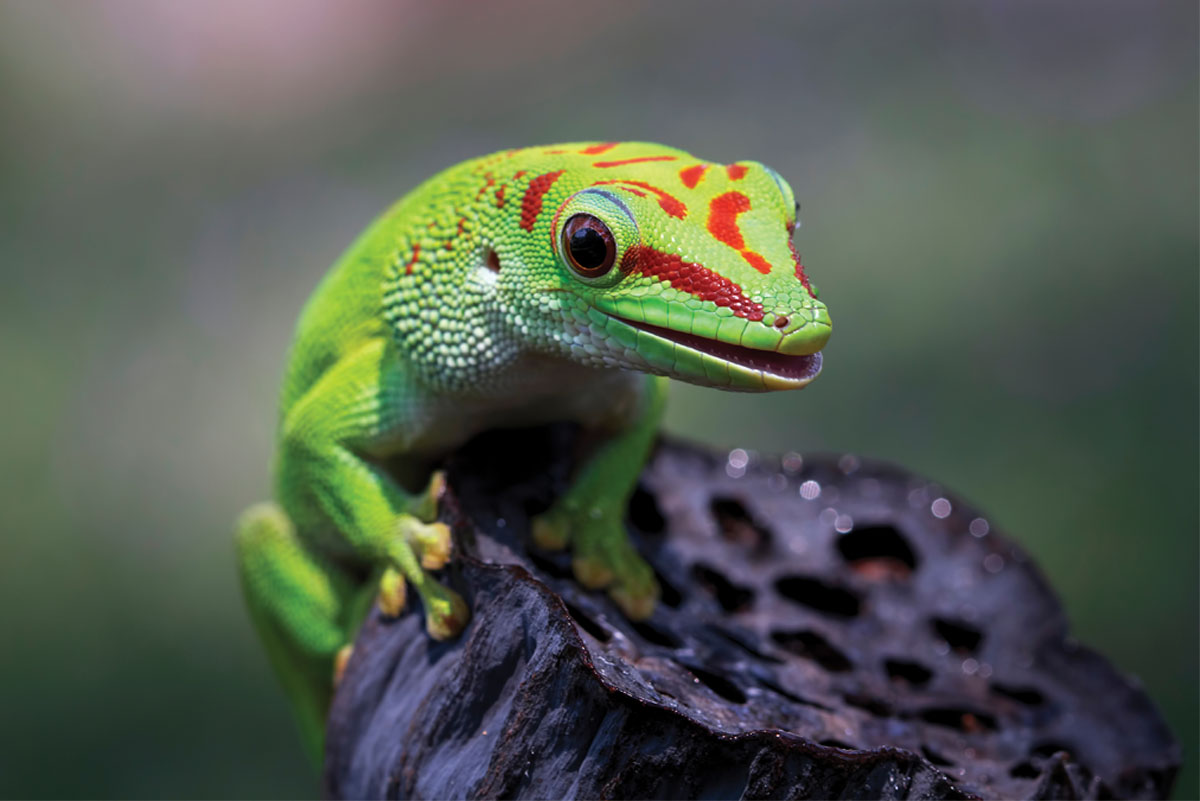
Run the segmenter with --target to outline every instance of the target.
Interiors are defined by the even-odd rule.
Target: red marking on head
[[[420,247],[419,243],[414,243],[410,261],[406,264],[405,275],[411,275],[414,267],[418,260]]]
[[[677,159],[673,156],[648,156],[615,161],[606,161],[594,162],[592,166],[598,168],[608,168],[636,163],[667,161],[672,161]]]
[[[675,197],[652,185],[642,181],[616,179],[597,182],[595,185],[619,185],[628,190],[645,198],[645,194],[629,187],[636,187],[646,190],[655,194],[660,206],[665,213],[678,219],[685,219],[687,212],[687,207]]]
[[[709,168],[708,164],[698,164],[691,167],[685,168],[680,171],[679,175],[682,182],[687,188],[694,189],[702,179]]]
[[[522,201],[520,225],[527,231],[531,231],[542,209],[543,199],[553,184],[565,171],[560,170],[539,175],[529,183]]]
[[[741,254],[748,263],[764,275],[769,273],[771,269],[771,264],[762,256],[756,252],[748,250],[742,250]]]
[[[505,200],[505,195],[506,185],[501,183],[496,190],[495,195],[497,208],[503,208]]]
[[[727,192],[714,198],[710,202],[707,226],[710,233],[719,241],[739,251],[746,246],[737,222],[737,216],[750,210],[751,204],[747,196],[739,192]]]
[[[742,180],[748,171],[748,166],[737,164],[732,165],[727,165],[725,169],[730,180],[735,181]]]
[[[776,317],[773,323],[775,327],[780,328],[785,328],[790,323],[789,318],[785,315],[781,315]]]
[[[789,240],[788,245],[795,262],[795,273],[796,277],[810,294],[812,294],[812,289],[802,264],[800,255],[796,251],[793,242]]]
[[[545,151],[544,150],[545,154],[556,155],[563,154],[569,151],[558,149],[551,149]]]
[[[627,272],[634,272],[666,282],[673,288],[703,300],[711,301],[720,306],[729,307],[735,315],[751,321],[760,321],[764,318],[763,306],[753,301],[744,294],[741,286],[702,265],[683,261],[678,255],[662,252],[644,245],[639,245],[629,249],[623,259],[621,269]]]
[[[587,155],[599,155],[615,147],[620,143],[617,142],[604,142],[587,147],[580,151],[580,154]]]
[[[527,173],[527,170],[522,169],[514,173],[513,179],[518,180]]]
[[[746,249],[745,242],[737,222],[737,216],[751,209],[750,198],[739,192],[728,192],[711,199],[707,227],[710,233],[719,241],[737,250],[750,265],[763,274],[770,273],[771,265],[766,259],[756,252]]]

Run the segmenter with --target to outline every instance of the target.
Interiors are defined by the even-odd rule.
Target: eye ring
[[[562,235],[562,251],[570,267],[581,277],[592,279],[600,277],[608,273],[614,265],[616,253],[616,243],[610,230],[605,223],[593,215],[582,213],[572,216],[564,225]]]

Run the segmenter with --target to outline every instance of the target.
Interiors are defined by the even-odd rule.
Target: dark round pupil
[[[570,252],[576,263],[583,269],[597,269],[604,264],[607,254],[607,245],[602,235],[594,229],[585,227],[573,232],[570,237]]]

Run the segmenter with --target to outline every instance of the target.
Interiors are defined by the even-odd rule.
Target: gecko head
[[[676,150],[662,149],[673,157],[650,157],[624,167],[616,176],[613,170],[570,170],[562,183],[575,189],[559,205],[550,224],[556,272],[553,282],[557,312],[566,316],[562,344],[575,360],[649,371],[692,383],[744,391],[764,391],[803,388],[821,372],[822,350],[831,333],[830,317],[804,273],[791,242],[797,209],[792,190],[776,172],[754,161],[725,166],[700,162]]]

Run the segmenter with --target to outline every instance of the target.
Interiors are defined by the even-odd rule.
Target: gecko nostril
[[[774,326],[778,328],[785,328],[789,323],[789,318],[786,316],[777,316],[774,322]]]

